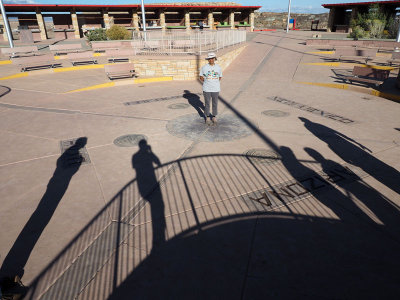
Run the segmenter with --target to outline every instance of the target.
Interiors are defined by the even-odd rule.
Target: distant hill
[[[165,5],[184,6],[239,6],[241,5],[235,2],[177,2],[175,3],[149,3],[150,6],[150,4]]]
[[[285,29],[287,20],[287,13],[260,12],[255,12],[255,28],[278,29]],[[318,29],[326,29],[328,21],[328,13],[318,14],[307,14],[293,13],[290,17],[296,19],[296,28],[303,29],[311,29],[311,20],[319,20]]]

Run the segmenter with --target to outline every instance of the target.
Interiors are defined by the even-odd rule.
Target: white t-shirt
[[[203,91],[208,92],[220,92],[220,77],[222,77],[222,71],[219,65],[215,64],[212,66],[209,64],[207,64],[202,67],[200,71],[200,77],[201,75],[204,79],[203,86]]]

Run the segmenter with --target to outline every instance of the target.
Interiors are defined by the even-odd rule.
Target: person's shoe
[[[206,125],[210,125],[212,123],[210,117],[206,117],[206,122],[205,120]]]
[[[217,123],[217,119],[214,115],[214,117],[211,118],[213,119],[211,119],[214,125],[218,124]]]
[[[14,300],[22,299],[23,297],[26,293],[28,289],[28,288],[23,285],[19,276],[15,276],[14,280],[8,277],[3,279],[0,286],[2,297],[1,299],[16,299]]]

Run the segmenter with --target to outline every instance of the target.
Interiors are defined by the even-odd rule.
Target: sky
[[[324,8],[320,5],[324,4],[343,3],[366,2],[373,1],[371,0],[352,0],[348,1],[344,0],[339,1],[335,0],[328,0],[324,1],[318,0],[291,0],[291,11],[295,13],[326,13],[330,11]],[[38,3],[43,4],[91,4],[95,5],[108,4],[140,4],[141,0],[4,0],[3,3],[30,4],[34,4]],[[259,11],[278,12],[283,12],[287,11],[289,1],[283,0],[227,0],[226,2],[236,2],[241,5],[256,6],[263,6]],[[144,4],[157,3],[191,2],[212,2],[214,1],[190,0],[144,0]],[[216,0],[213,2],[225,2],[222,0]]]

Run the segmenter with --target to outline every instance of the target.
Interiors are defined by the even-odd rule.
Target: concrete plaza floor
[[[327,62],[329,55],[314,53],[324,49],[307,47],[304,42],[312,32],[277,32],[253,33],[247,47],[224,72],[217,125],[206,126],[202,118],[203,105],[200,85],[196,80],[135,84],[71,93],[67,91],[107,82],[103,69],[43,74],[1,80],[0,117],[0,260],[2,275],[18,275],[29,289],[25,299],[265,299],[269,298],[346,299],[397,299],[400,295],[400,104],[371,94],[369,89],[354,91],[301,83],[336,83],[331,66],[306,64]],[[16,73],[12,65],[1,65],[0,72],[2,77]],[[395,70],[387,84],[394,84]],[[351,64],[343,64],[337,68],[351,68]]]

